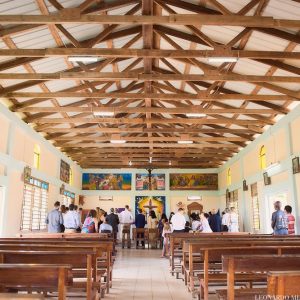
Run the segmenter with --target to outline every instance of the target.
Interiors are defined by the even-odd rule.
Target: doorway
[[[282,191],[272,194],[270,194],[266,196],[267,207],[266,218],[267,216],[266,225],[267,233],[273,233],[273,229],[271,227],[271,218],[272,214],[274,211],[274,202],[279,201],[281,202],[282,206],[282,211],[284,208],[288,203],[288,191]]]

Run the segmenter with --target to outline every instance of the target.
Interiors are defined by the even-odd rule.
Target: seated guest
[[[114,208],[111,208],[110,210],[110,214],[107,215],[106,220],[107,218],[107,223],[112,226],[113,230],[113,235],[115,240],[117,239],[118,229],[119,219],[118,215],[113,212],[115,212]]]
[[[54,205],[54,209],[50,212],[48,214],[46,218],[45,222],[48,226],[48,232],[51,233],[57,233],[62,232],[63,218],[62,214],[59,210],[60,206],[60,202],[58,201],[56,201]]]
[[[144,228],[146,224],[146,220],[145,216],[142,212],[142,209],[138,209],[138,215],[136,216],[135,223],[136,228]],[[140,239],[144,238],[144,233],[139,233],[137,237],[138,238],[142,238]],[[144,248],[144,243],[142,240],[142,245]],[[137,242],[137,246],[139,246],[138,240]]]
[[[96,210],[90,210],[90,211],[87,216],[84,222],[81,232],[84,233],[93,233],[98,232],[98,225],[97,214]]]
[[[77,228],[81,226],[80,225],[78,218],[78,215],[76,211],[74,209],[74,204],[70,204],[69,207],[69,211],[65,214],[64,219],[65,233],[72,233],[76,232]]]
[[[106,217],[103,222],[100,226],[100,233],[111,233],[113,232],[113,228],[112,226],[108,224],[108,220],[107,217]]]

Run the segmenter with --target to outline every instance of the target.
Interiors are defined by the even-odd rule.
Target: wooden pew
[[[274,271],[268,272],[268,281],[267,294],[271,296],[276,296],[273,298],[280,299],[287,299],[283,297],[286,296],[291,296],[295,298],[293,299],[296,299],[300,297],[300,271],[292,271],[288,270],[290,271]]]
[[[282,256],[272,255],[224,255],[222,263],[223,271],[227,273],[227,296],[225,299],[229,300],[240,299],[254,299],[256,295],[260,295],[256,289],[247,289],[245,293],[244,289],[235,290],[235,282],[239,275],[247,274],[252,275],[259,274],[259,276],[264,276],[267,280],[267,271],[291,271],[300,269],[300,255],[280,255]],[[288,282],[285,277],[285,282],[280,283],[276,277],[269,278],[268,282],[269,289],[271,293],[268,295],[272,296],[285,291],[284,285]],[[263,294],[267,296],[267,288]]]
[[[14,244],[32,244],[41,245],[42,243],[44,250],[47,245],[50,245],[50,247],[60,245],[61,247],[70,246],[82,248],[83,247],[90,247],[95,248],[97,252],[98,264],[98,270],[103,272],[103,276],[106,280],[106,290],[108,294],[109,289],[112,285],[112,267],[113,259],[112,261],[113,244],[113,240],[106,238],[99,240],[87,239],[75,238],[71,240],[67,240],[60,238],[56,238],[46,239],[41,237],[37,239],[29,238],[0,238],[0,244],[7,244],[5,243]],[[9,249],[13,249],[12,247]]]
[[[34,299],[43,300],[46,298],[43,295],[39,294],[23,294],[5,293],[0,293],[0,300],[23,300]]]
[[[58,291],[58,300],[66,300],[66,295],[67,287],[72,286],[72,277],[71,266],[67,265],[43,264],[34,265],[22,264],[0,264],[0,288],[3,292],[7,289],[37,291]]]
[[[72,269],[72,273],[74,278],[76,277],[76,270],[81,269],[85,270],[85,282],[74,282],[73,287],[78,288],[85,288],[86,292],[86,298],[89,300],[96,299],[97,292],[95,291],[99,290],[99,283],[94,281],[92,277],[92,262],[95,257],[96,253],[95,251],[78,249],[79,250],[65,251],[29,251],[7,250],[0,250],[0,264],[10,264],[14,263],[25,264],[47,264],[62,265],[66,264],[70,265]],[[79,278],[82,278],[82,273],[83,272],[79,271]]]

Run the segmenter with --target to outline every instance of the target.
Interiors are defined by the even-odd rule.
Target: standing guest
[[[281,210],[281,205],[282,205],[280,201],[276,201],[274,204],[274,206],[275,212],[273,212],[271,222],[271,227],[272,227],[274,231],[274,235],[287,235],[288,233],[288,224],[287,217],[284,212],[284,211]]]
[[[118,215],[114,213],[114,208],[111,208],[110,210],[110,214],[107,215],[106,220],[107,218],[107,223],[112,226],[113,230],[113,235],[115,241],[117,239],[118,229],[119,219]]]
[[[238,215],[235,210],[235,207],[231,207],[230,211],[229,216],[228,231],[231,232],[239,232],[239,220]]]
[[[98,223],[97,214],[96,210],[90,210],[90,211],[87,216],[82,227],[81,233],[94,233],[98,232]]]
[[[201,214],[200,219],[201,224],[202,228],[202,233],[209,233],[213,232],[210,226],[208,221],[209,215],[210,214],[205,213],[203,214]]]
[[[286,205],[284,209],[285,212],[287,217],[288,223],[288,234],[291,235],[295,235],[295,218],[292,214],[292,207],[290,205]]]
[[[168,234],[172,233],[171,227],[169,223],[165,221],[163,231],[162,230],[163,243],[163,248],[161,257],[167,257],[171,254],[169,252],[169,248],[170,240]]]
[[[165,213],[164,212],[161,216],[160,220],[159,218],[158,226],[160,237],[162,237],[162,234],[164,226],[165,223],[168,222],[168,219]]]
[[[171,212],[169,218],[169,222],[171,225],[171,221],[172,217],[176,214],[173,212]]]
[[[107,217],[106,217],[103,222],[100,226],[100,232],[103,233],[113,233],[113,228],[109,223],[108,225],[108,221]]]
[[[129,206],[127,205],[126,204],[125,208],[126,209],[119,214],[119,218],[121,225],[120,235],[121,234],[122,234],[124,226],[127,227],[129,226],[130,228],[130,237],[132,237],[131,230],[131,226],[134,221],[133,215],[132,214],[129,209]]]
[[[219,211],[219,209],[217,213],[216,209],[213,209],[211,212],[211,216],[209,218],[209,222],[210,228],[211,228],[213,232],[220,232],[221,230],[221,219]]]
[[[224,232],[228,232],[229,220],[229,210],[230,209],[226,208],[224,214],[222,212],[222,231]]]
[[[147,219],[147,226],[149,229],[153,229],[157,228],[158,222],[156,215],[154,210],[151,210]],[[156,247],[157,246],[156,233],[151,233],[153,232],[149,233],[149,243],[150,243],[152,248]]]
[[[80,224],[78,218],[78,214],[74,209],[74,204],[70,204],[69,206],[69,210],[66,214],[64,218],[64,222],[65,230],[66,233],[75,233],[76,231],[80,226]]]
[[[135,223],[136,228],[144,228],[146,224],[146,220],[145,216],[142,212],[142,209],[138,209],[138,215],[136,216]],[[144,233],[138,233],[138,234],[137,238],[141,238],[140,239],[144,238]],[[139,244],[138,239],[136,243],[136,244],[138,248]],[[145,244],[142,240],[141,244],[142,242],[142,246],[143,248]]]
[[[195,213],[193,213],[191,214],[192,224],[192,231],[196,232],[197,231],[202,231],[202,224],[201,224],[199,215]]]
[[[64,223],[62,214],[59,210],[60,206],[60,202],[58,201],[57,200],[54,204],[54,209],[48,213],[45,222],[48,226],[48,232],[51,233],[57,233],[62,232],[61,229],[62,229],[61,226]]]
[[[76,230],[77,232],[81,232],[81,225],[82,227],[81,218],[78,210],[78,206],[76,205],[74,205],[74,211],[76,212],[78,220],[79,226]]]
[[[184,232],[185,228],[186,221],[184,216],[184,212],[183,208],[179,208],[177,213],[173,215],[171,219],[172,227],[174,233],[179,232]]]

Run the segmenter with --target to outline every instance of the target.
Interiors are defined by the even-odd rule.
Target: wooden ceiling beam
[[[97,92],[93,93],[89,92],[51,92],[47,93],[37,92],[0,92],[0,97],[15,98],[41,98],[47,100],[54,98],[69,98],[73,99],[78,98],[96,98],[109,99],[113,98],[124,99],[143,99],[148,98],[160,100],[174,100],[172,101],[191,100],[219,101],[226,100],[238,100],[261,101],[286,101],[288,100],[295,101],[300,99],[300,93],[298,96],[299,98],[286,95],[270,95],[272,94],[264,95],[256,95],[233,93],[229,94],[207,94],[206,91],[200,92],[197,94],[187,93],[185,92],[180,94],[170,93],[155,93],[151,94],[141,93],[120,93],[110,92],[112,93]],[[194,83],[199,85],[199,82]]]
[[[226,15],[212,15],[190,14],[180,14],[164,16],[158,16],[136,15],[131,16],[117,15],[81,15],[79,9],[73,8],[61,10],[59,13],[47,16],[39,15],[0,15],[0,24],[7,24],[78,24],[123,24],[127,25],[134,24],[157,24],[180,25],[194,25],[198,26],[202,25],[223,26],[232,26],[272,28],[300,28],[300,20],[278,19],[271,17],[252,16]]]
[[[214,114],[236,113],[245,114],[272,114],[276,112],[271,109],[256,109],[238,108],[210,109],[206,109],[199,105],[193,105],[193,107],[182,108],[182,107],[169,108],[157,107],[121,107],[117,106],[111,107],[106,106],[100,107],[80,107],[76,106],[52,107],[31,107],[19,108],[13,110],[16,112],[51,112],[55,113],[64,112],[90,113],[92,114],[96,112],[114,112],[115,114],[120,113],[156,113],[179,114],[193,113]]]
[[[0,49],[0,56],[11,57],[41,58],[48,57],[59,57],[82,56],[95,56],[101,58],[115,58],[119,57],[126,58],[132,57],[133,58],[194,58],[227,57],[231,57],[240,59],[243,58],[268,59],[300,59],[300,52],[269,51],[234,50],[227,49],[221,50],[184,50],[146,49],[110,49],[88,48],[82,48],[58,48],[36,49]]]

